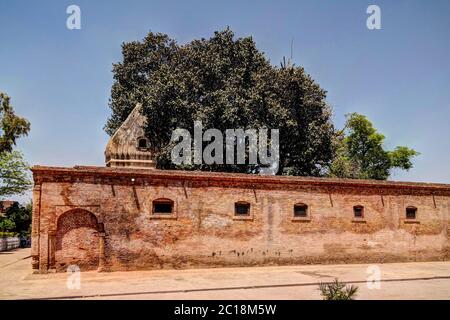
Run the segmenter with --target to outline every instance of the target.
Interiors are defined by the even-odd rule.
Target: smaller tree
[[[398,146],[392,151],[384,150],[383,145],[385,137],[375,129],[370,121],[363,115],[356,113],[347,114],[347,120],[344,129],[338,133],[335,141],[336,145],[336,156],[330,168],[330,176],[342,178],[369,179],[386,180],[390,175],[392,169],[397,168],[407,170],[413,167],[412,158],[420,154],[416,151],[404,146]]]

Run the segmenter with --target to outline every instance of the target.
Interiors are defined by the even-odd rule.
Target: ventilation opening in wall
[[[307,213],[308,207],[306,204],[297,204],[295,205],[294,206],[294,217],[307,217]]]
[[[240,216],[249,215],[250,213],[250,204],[246,202],[236,202],[235,205],[235,215]]]
[[[411,206],[406,208],[406,219],[416,219],[417,208]]]
[[[138,147],[137,145],[138,150],[146,151],[149,147],[149,142],[147,138],[142,137],[138,139]]]
[[[173,212],[173,201],[169,199],[159,199],[153,201],[153,214],[172,214]]]
[[[354,206],[353,209],[354,213],[354,217],[357,218],[363,218],[363,214],[364,208],[363,206]]]

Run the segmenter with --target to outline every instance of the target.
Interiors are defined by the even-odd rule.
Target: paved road
[[[161,270],[105,273],[85,272],[80,274],[80,288],[76,286],[77,282],[75,277],[66,273],[42,275],[31,274],[30,249],[19,249],[12,252],[0,252],[0,299],[27,299],[31,298],[78,299],[320,299],[318,283],[332,280],[337,277],[341,280],[359,286],[358,299],[443,299],[450,300],[450,261],[442,262],[404,263],[379,264],[374,266],[360,264],[346,265],[321,265],[266,267],[231,268],[177,270]],[[380,288],[369,289],[367,285],[368,276],[375,274],[378,266],[381,277]]]

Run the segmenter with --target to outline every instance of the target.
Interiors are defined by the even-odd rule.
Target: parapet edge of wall
[[[278,187],[315,186],[329,188],[349,187],[354,188],[361,188],[390,189],[418,191],[424,192],[431,195],[439,195],[450,196],[450,184],[392,181],[365,180],[288,176],[265,176],[261,175],[195,171],[143,169],[116,168],[87,166],[63,167],[33,166],[32,170],[35,183],[52,182],[69,177],[80,179],[87,178],[129,178],[130,184],[139,183],[135,180],[150,179],[162,179],[168,181],[217,182],[226,184],[231,183],[236,187],[252,184],[257,188],[261,188],[265,185],[277,185]]]

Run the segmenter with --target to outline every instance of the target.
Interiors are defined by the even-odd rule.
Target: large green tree
[[[383,180],[387,179],[395,168],[407,170],[413,167],[412,159],[420,153],[405,146],[397,146],[394,150],[390,151],[384,149],[383,144],[385,136],[378,132],[371,122],[363,115],[356,113],[347,114],[346,124],[343,130],[336,135],[336,147],[337,151],[336,156],[330,168],[330,175],[334,177],[362,179],[374,179]]]
[[[19,204],[19,203],[15,203],[5,211],[4,216],[0,216],[0,231],[12,232],[17,233],[21,235],[28,236],[30,233],[32,213],[32,204],[30,203],[25,206]]]
[[[202,121],[204,129],[217,128],[223,132],[227,129],[244,129],[255,128],[280,129],[280,174],[308,175],[317,176],[323,174],[333,159],[333,140],[334,130],[331,120],[331,111],[325,101],[326,93],[302,68],[290,65],[275,68],[259,50],[251,37],[236,38],[230,29],[215,33],[211,38],[196,40],[181,46],[166,35],[150,32],[141,43],[136,41],[122,44],[123,61],[113,65],[114,83],[112,87],[110,105],[112,113],[105,127],[106,132],[113,134],[138,102],[144,105],[144,113],[148,120],[146,131],[158,160],[158,168],[174,168],[169,159],[171,134],[175,128],[185,128],[193,132],[193,124],[196,119]],[[199,165],[195,169],[241,172],[254,172],[254,168],[246,166]]]

